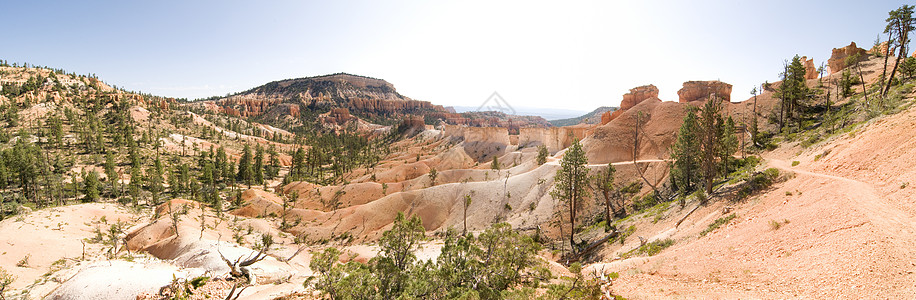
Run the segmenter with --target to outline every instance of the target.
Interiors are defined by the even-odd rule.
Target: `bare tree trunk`
[[[641,120],[642,112],[638,112],[636,116],[636,123],[634,128],[633,157],[633,164],[637,172],[643,180],[645,182],[651,187],[654,193],[657,203],[660,198],[660,194],[658,190],[656,185],[648,180],[645,176],[643,170],[639,166],[637,160],[638,158],[639,140],[641,128]]]
[[[887,73],[887,69],[888,61],[891,50],[891,41],[893,37],[891,33],[889,33],[887,43],[887,47],[885,50],[884,65],[882,71],[883,69],[881,80],[881,85],[880,87],[883,91],[884,87]]]
[[[860,81],[862,85],[863,89],[863,94],[865,101],[865,103],[869,103],[869,101],[867,95],[868,91],[865,83],[864,76],[861,70],[860,65],[858,61],[856,61],[856,68],[858,73],[860,77]]]
[[[900,30],[899,45],[898,47],[899,51],[897,56],[895,59],[895,63],[887,82],[882,93],[882,97],[886,97],[889,90],[896,71],[902,58],[906,58],[906,43],[904,43],[908,41],[908,33],[905,29],[901,28]]]

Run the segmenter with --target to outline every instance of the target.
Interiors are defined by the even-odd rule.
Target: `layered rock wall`
[[[589,134],[589,127],[571,126],[569,127],[533,128],[521,128],[518,137],[518,144],[520,147],[541,146],[546,146],[550,153],[555,153],[570,146],[575,139],[582,140]]]

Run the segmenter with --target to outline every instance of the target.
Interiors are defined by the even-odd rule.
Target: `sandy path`
[[[839,181],[845,184],[835,185],[856,205],[852,207],[867,217],[869,222],[877,226],[881,231],[889,236],[894,244],[901,248],[909,248],[916,243],[916,218],[890,204],[883,200],[886,196],[882,194],[875,188],[871,184],[853,179],[808,171],[793,167],[786,161],[768,157],[769,165],[779,169],[791,171],[802,175],[829,179]]]

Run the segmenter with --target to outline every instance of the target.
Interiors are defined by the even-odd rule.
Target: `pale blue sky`
[[[622,94],[632,87],[650,83],[660,87],[662,100],[677,100],[676,92],[684,81],[717,79],[734,84],[733,101],[746,99],[752,87],[766,80],[775,81],[783,60],[798,54],[814,58],[817,65],[829,57],[831,49],[853,41],[867,49],[883,29],[887,12],[906,2],[894,1],[582,1],[541,2],[523,1],[325,1],[3,1],[0,10],[0,58],[61,68],[82,74],[94,73],[110,84],[163,96],[194,98],[237,92],[274,80],[344,72],[386,79],[406,96],[443,105],[477,106],[496,90],[513,106],[590,110],[598,106],[619,104]]]

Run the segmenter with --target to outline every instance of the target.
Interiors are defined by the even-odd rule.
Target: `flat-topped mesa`
[[[805,67],[806,72],[805,74],[805,78],[806,80],[811,79],[817,79],[818,75],[818,73],[817,69],[814,64],[813,59],[809,59],[805,56],[804,55],[801,59],[801,60]]]
[[[843,70],[847,65],[846,61],[848,57],[854,56],[859,53],[860,57],[859,60],[864,60],[868,54],[866,50],[861,48],[857,47],[855,42],[851,42],[850,44],[844,47],[840,48],[836,48],[832,49],[832,55],[828,61],[829,73],[833,74]]]
[[[678,91],[679,101],[681,103],[685,103],[697,101],[703,101],[713,96],[715,96],[726,101],[730,101],[730,96],[732,89],[732,85],[730,84],[719,81],[688,81],[683,83],[683,87]]]
[[[628,109],[648,99],[657,99],[658,97],[659,91],[657,87],[651,84],[637,87],[630,89],[628,93],[624,94],[619,109],[612,112],[610,111],[603,113],[601,117],[601,125],[606,124],[620,115]]]

